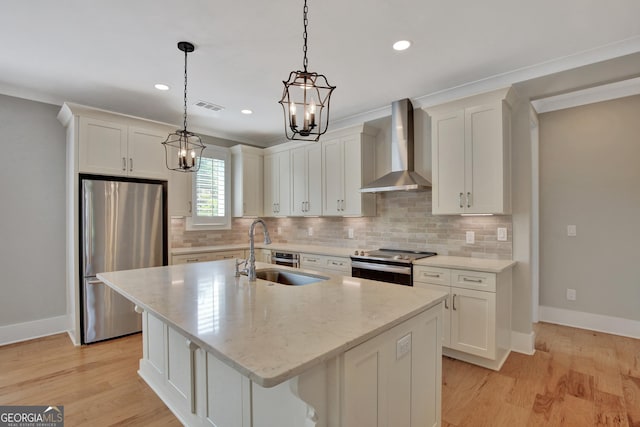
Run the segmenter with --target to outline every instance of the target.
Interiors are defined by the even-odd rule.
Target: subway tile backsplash
[[[431,191],[416,192],[397,192],[381,193],[377,195],[377,216],[362,218],[323,217],[319,218],[265,218],[273,242],[345,247],[357,249],[396,248],[435,251],[440,254],[445,255],[500,259],[512,259],[512,218],[508,215],[479,217],[443,216],[431,214]],[[185,218],[175,217],[171,220],[172,248],[248,243],[248,230],[253,219],[232,219],[232,230],[218,231],[185,231]],[[507,228],[507,241],[497,241],[497,227]],[[466,244],[466,231],[475,232],[475,244]],[[353,229],[354,239],[348,239],[349,229]],[[313,235],[308,237],[308,230],[313,227]]]

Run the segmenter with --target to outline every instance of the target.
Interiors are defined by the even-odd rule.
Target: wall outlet
[[[282,227],[278,226],[277,229],[277,235],[281,235],[282,233]]]
[[[570,289],[569,287],[566,291],[566,296],[567,300],[572,301],[576,301],[577,297],[577,294],[575,289]]]
[[[507,228],[497,228],[497,240],[500,241],[507,241]]]
[[[352,228],[348,228],[348,237],[349,239],[353,239],[354,237],[354,229]]]
[[[313,227],[308,227],[308,236],[313,236]]]
[[[577,229],[576,225],[568,225],[567,228],[567,236],[571,237],[575,237],[577,234]]]
[[[469,244],[474,244],[475,242],[475,232],[471,231],[467,231],[466,234],[466,243]]]
[[[407,354],[411,353],[411,337],[412,339],[411,332],[398,340],[397,339],[396,350],[396,360],[398,360]]]

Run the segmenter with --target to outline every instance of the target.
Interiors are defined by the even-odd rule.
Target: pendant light
[[[307,15],[308,11],[307,0],[305,0],[303,9],[304,41],[303,52],[304,56],[303,63],[303,71],[291,71],[288,81],[284,81],[284,92],[282,98],[279,102],[283,107],[285,122],[285,136],[290,140],[318,141],[321,135],[327,131],[329,119],[329,107],[330,97],[335,87],[330,85],[324,75],[308,71],[307,46],[307,30],[308,20]]]
[[[183,129],[177,130],[173,133],[169,134],[166,140],[161,143],[165,146],[166,162],[167,169],[184,172],[197,172],[200,166],[200,159],[205,146],[202,142],[199,136],[187,130],[187,54],[194,51],[196,47],[191,43],[183,41],[178,43],[178,49],[184,53],[184,102]]]

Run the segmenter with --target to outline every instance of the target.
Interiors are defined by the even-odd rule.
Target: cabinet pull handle
[[[461,191],[459,194],[459,207],[461,208],[465,207],[463,205],[462,196],[463,198],[463,194]]]
[[[422,274],[426,277],[439,278],[440,276],[440,274],[438,273],[424,273]]]
[[[199,260],[199,258],[189,258],[185,260],[188,263],[194,262],[198,262]]]
[[[280,211],[280,206],[279,202],[275,205],[277,205],[277,213],[281,212]]]
[[[130,172],[134,171],[133,170],[133,159],[131,158],[129,158],[130,166]]]
[[[467,204],[467,208],[470,208],[471,206],[471,193],[469,192],[467,192],[467,198],[466,196]]]
[[[126,171],[126,158],[124,157],[122,157],[122,170],[125,171]]]
[[[481,283],[482,283],[482,279],[472,279],[465,277],[463,279],[464,282]]]
[[[188,204],[188,212],[191,213],[192,213],[192,201],[189,201]]]
[[[275,214],[276,212],[277,214],[276,203],[272,203],[272,210]]]
[[[444,300],[444,308],[448,310],[449,309],[448,302],[448,298]]]
[[[340,201],[338,198],[337,203],[337,211],[341,211]]]
[[[452,301],[452,306],[453,310],[457,310],[455,303],[456,299],[456,294],[453,294]]]
[[[344,205],[345,206],[344,200],[341,200],[341,211],[344,211],[345,209]]]
[[[190,364],[190,397],[189,395],[190,403],[190,407],[191,413],[196,414],[196,368],[195,370],[196,360],[195,353],[199,347],[194,343],[190,340],[186,340],[186,344],[189,350]]]

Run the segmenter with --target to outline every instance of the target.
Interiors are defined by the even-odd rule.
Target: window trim
[[[197,194],[197,180],[194,174],[192,181],[192,197],[191,197],[193,209],[192,210],[192,216],[187,217],[186,226],[186,231],[211,230],[231,230],[231,194],[232,190],[231,185],[231,152],[228,148],[211,145],[207,145],[201,157],[220,159],[224,161],[225,169],[224,182],[225,180],[225,213],[224,217],[211,218],[209,223],[205,217],[203,223],[201,218],[198,223],[194,222],[196,218]]]

